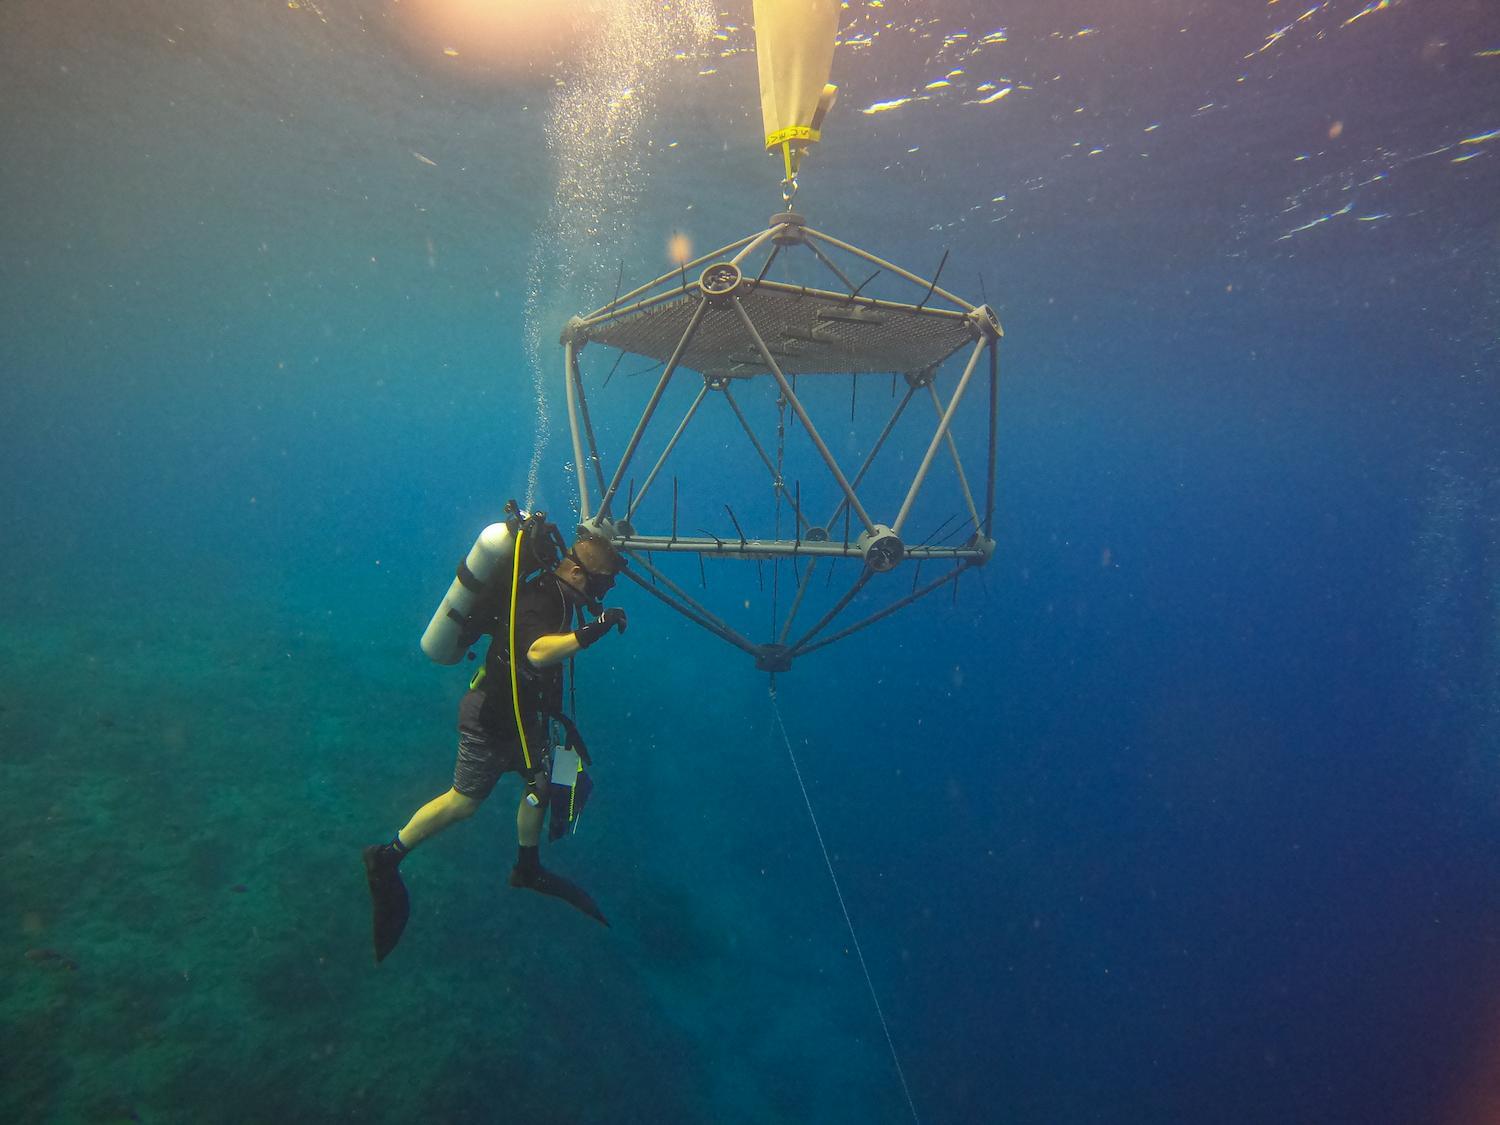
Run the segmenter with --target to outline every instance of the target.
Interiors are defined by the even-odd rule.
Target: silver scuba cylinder
[[[516,538],[507,522],[498,522],[485,527],[458,568],[456,576],[431,620],[421,640],[422,651],[434,662],[451,666],[461,661],[468,647],[464,640],[464,631],[474,604],[486,586],[499,578],[501,569],[512,561]]]

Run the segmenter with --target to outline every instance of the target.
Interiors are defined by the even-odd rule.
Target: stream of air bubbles
[[[527,270],[524,335],[536,406],[535,438],[527,478],[526,507],[532,509],[537,499],[551,422],[547,389],[561,369],[555,339],[569,316],[582,310],[588,276],[598,276],[603,263],[615,258],[630,226],[645,181],[640,135],[645,117],[659,91],[666,66],[680,51],[696,55],[708,41],[716,24],[715,7],[705,0],[686,0],[666,6],[657,0],[609,0],[598,8],[598,22],[565,84],[558,87],[548,113],[547,142],[554,173],[552,199],[546,220],[533,243]]]

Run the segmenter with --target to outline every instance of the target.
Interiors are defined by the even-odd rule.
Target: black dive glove
[[[606,635],[616,625],[622,635],[626,631],[627,619],[624,610],[617,607],[611,607],[604,610],[597,620],[581,625],[573,634],[581,649],[586,649]]]

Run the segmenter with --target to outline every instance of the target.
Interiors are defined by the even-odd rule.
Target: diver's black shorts
[[[453,787],[460,794],[481,801],[487,798],[502,775],[511,771],[519,772],[528,783],[536,773],[548,769],[548,749],[543,731],[528,732],[532,766],[528,770],[521,743],[513,727],[508,732],[509,737],[496,733],[481,720],[486,692],[470,690],[460,703],[458,727],[459,737]]]

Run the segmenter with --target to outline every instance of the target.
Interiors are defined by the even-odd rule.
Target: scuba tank
[[[524,538],[522,569],[528,575],[556,564],[566,546],[555,526],[547,522],[545,512],[524,513],[513,499],[506,504],[507,519],[484,527],[464,559],[458,563],[455,577],[423,635],[420,646],[426,655],[437,664],[452,665],[460,662],[471,645],[487,630],[485,616],[476,616],[476,607],[487,595],[492,599],[511,569],[517,536]]]

